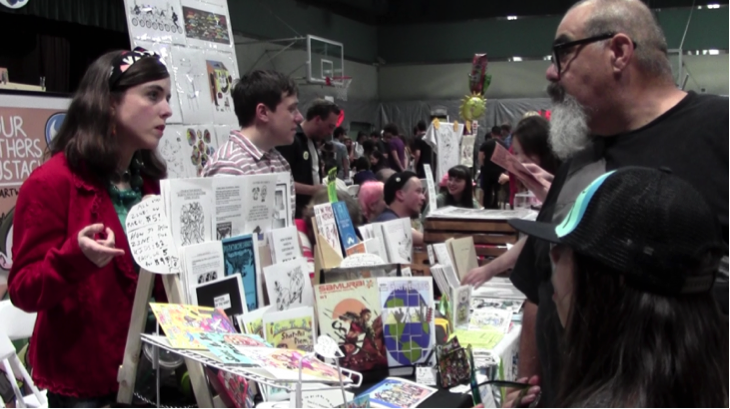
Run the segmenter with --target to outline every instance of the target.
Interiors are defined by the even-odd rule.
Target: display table
[[[497,257],[507,251],[507,244],[515,244],[519,238],[517,232],[508,224],[508,220],[516,218],[533,218],[537,213],[528,209],[513,210],[469,209],[450,207],[444,207],[437,210],[428,215],[424,223],[424,240],[426,244],[440,243],[452,238],[471,237],[473,238],[477,255],[480,256],[480,264],[487,264],[491,258]]]

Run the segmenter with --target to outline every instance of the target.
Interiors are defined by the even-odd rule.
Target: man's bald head
[[[667,42],[662,30],[648,7],[641,0],[582,0],[575,4],[568,12],[583,6],[588,8],[588,18],[584,23],[584,36],[589,37],[610,33],[623,33],[630,37],[637,45],[634,54],[638,67],[647,73],[662,77],[673,82],[671,67],[667,55]]]

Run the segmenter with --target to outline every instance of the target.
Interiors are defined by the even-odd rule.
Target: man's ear
[[[268,114],[269,110],[264,103],[260,103],[256,105],[255,112],[255,117],[260,121],[266,123],[268,123],[269,119]]]
[[[401,202],[404,201],[404,193],[402,189],[397,191],[396,192],[396,199]]]
[[[613,71],[616,73],[623,71],[631,61],[634,55],[635,48],[633,40],[625,34],[619,33],[610,40],[609,47],[612,53],[611,60]]]

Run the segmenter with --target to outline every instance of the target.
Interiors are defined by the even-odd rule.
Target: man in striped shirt
[[[276,71],[256,70],[242,77],[236,84],[232,92],[234,107],[241,129],[236,131],[232,131],[227,142],[223,144],[209,160],[202,172],[204,177],[219,175],[244,175],[278,173],[282,172],[289,173],[291,179],[290,206],[293,217],[296,208],[294,183],[288,162],[274,147],[293,144],[295,134],[303,118],[298,108],[298,88],[295,82],[287,76]]]

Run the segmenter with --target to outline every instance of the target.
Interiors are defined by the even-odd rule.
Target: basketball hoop
[[[346,76],[339,76],[337,77],[325,77],[326,85],[334,87],[335,94],[335,98],[339,99],[343,101],[347,101],[348,89],[352,80],[352,77]]]

